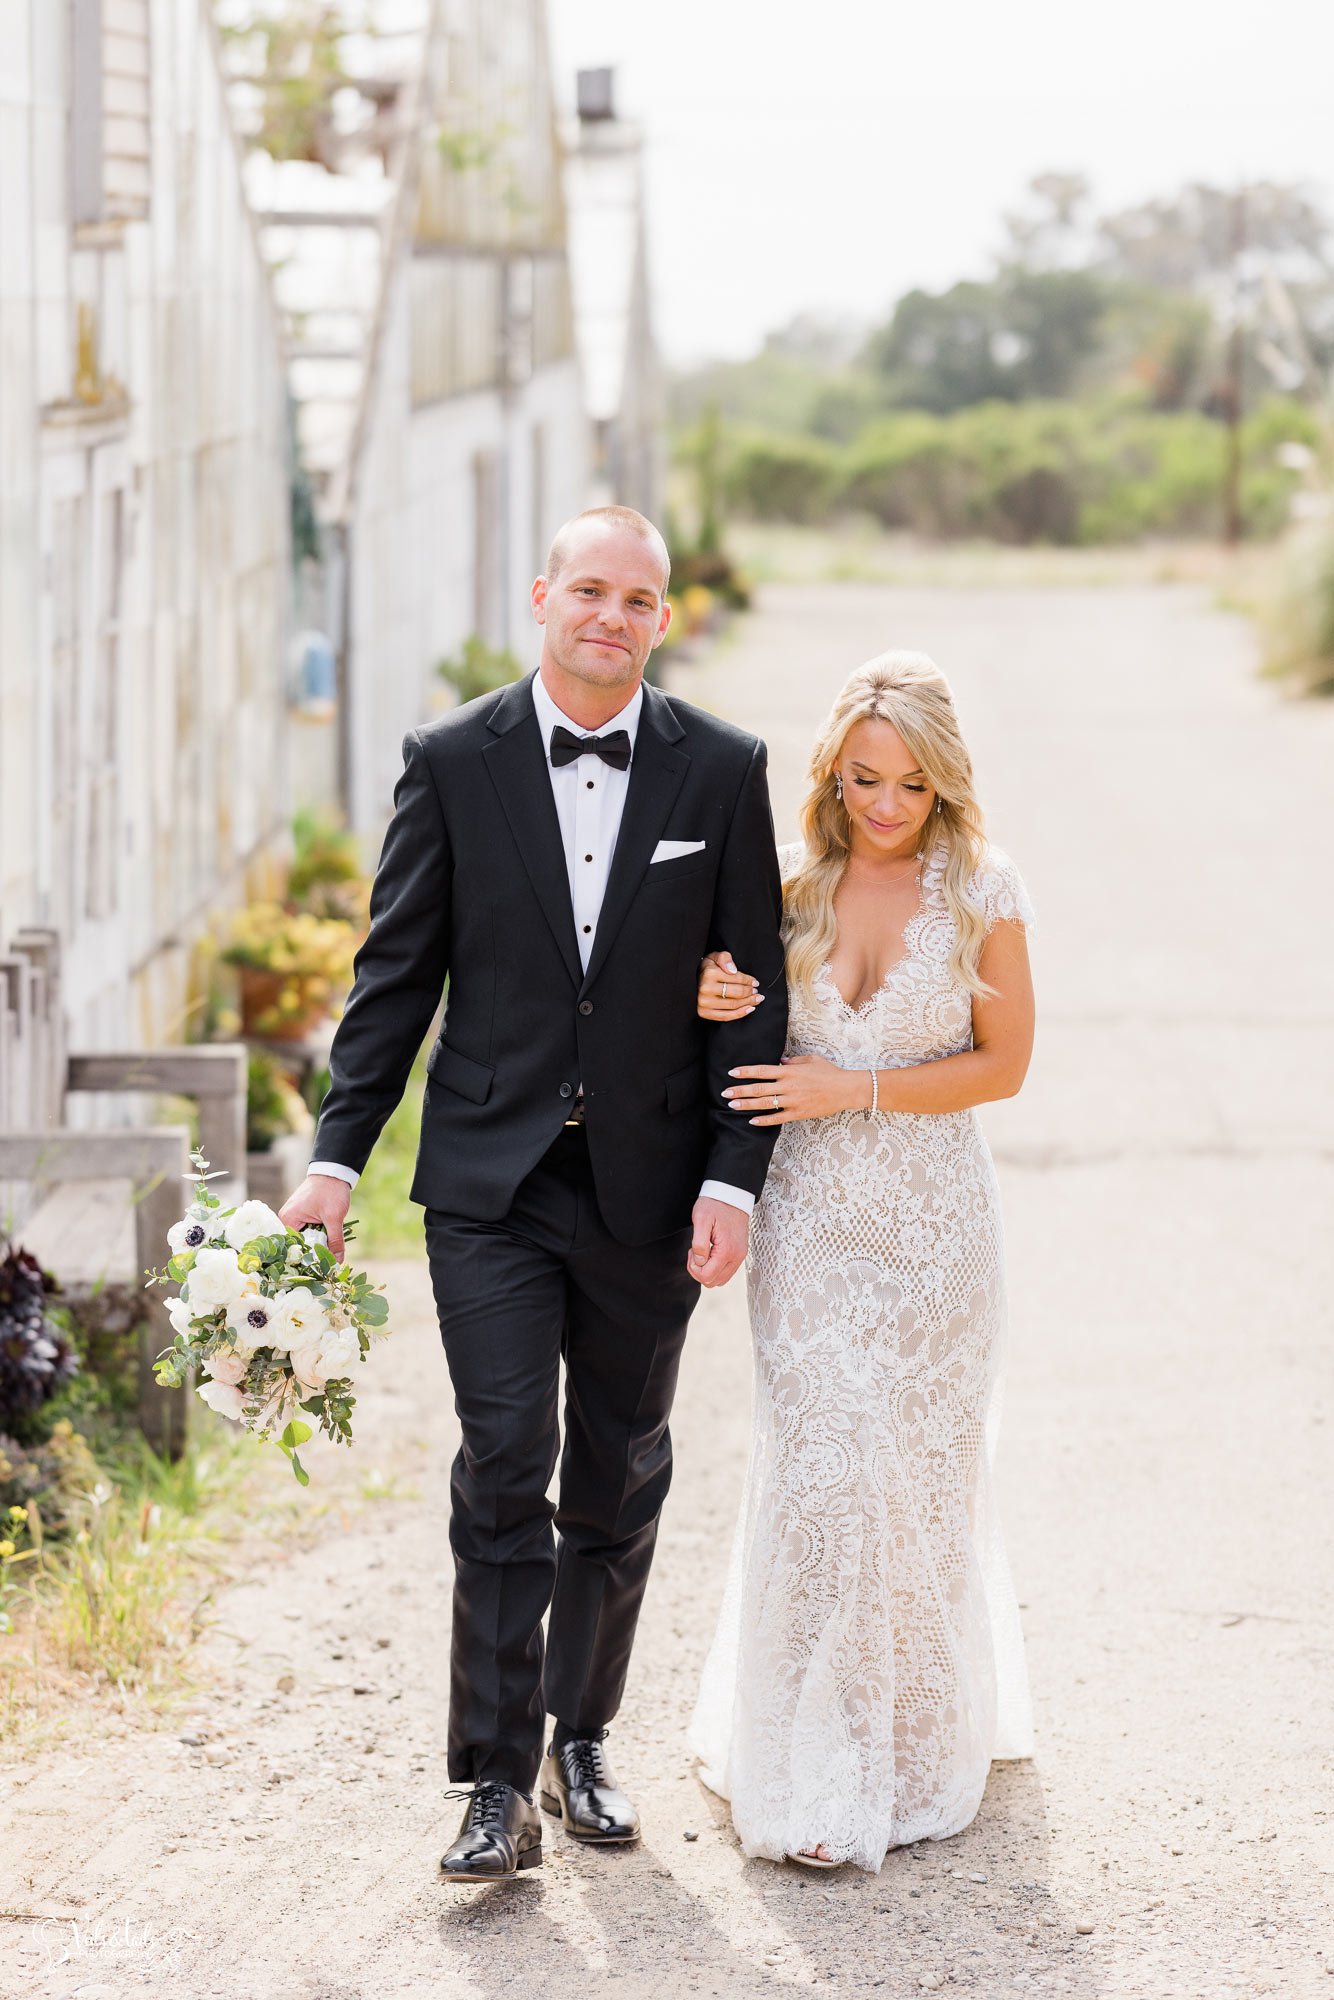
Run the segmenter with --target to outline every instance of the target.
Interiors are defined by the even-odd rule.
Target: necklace
[[[920,888],[922,866],[924,857],[919,851],[913,858],[913,866],[901,874],[887,880],[880,886],[897,886],[915,876]],[[849,856],[850,860],[856,857]]]

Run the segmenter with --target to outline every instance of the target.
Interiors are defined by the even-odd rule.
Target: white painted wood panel
[[[187,0],[107,0],[92,10],[102,59],[76,79],[101,119],[91,220],[124,225],[74,232],[68,134],[76,87],[69,36],[45,31],[69,0],[5,0],[0,17],[23,17],[24,45],[41,52],[41,87],[7,70],[0,127],[0,370],[0,708],[0,945],[24,924],[57,924],[64,947],[68,1024],[84,1047],[179,1039],[188,1024],[192,943],[213,912],[239,902],[285,828],[285,662],[289,566],[283,359],[269,283],[247,212],[206,5]]]
[[[148,80],[150,73],[150,46],[146,36],[111,33],[104,34],[103,55],[105,70],[108,75]]]

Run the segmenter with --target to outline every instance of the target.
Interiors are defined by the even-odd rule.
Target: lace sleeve
[[[1030,930],[1035,926],[1035,914],[1031,900],[1016,866],[1002,850],[989,846],[985,857],[974,874],[971,886],[974,898],[984,910],[988,935],[998,921],[1013,920]]]
[[[777,854],[781,879],[785,882],[793,872],[803,852],[803,843],[799,841],[778,844]]]

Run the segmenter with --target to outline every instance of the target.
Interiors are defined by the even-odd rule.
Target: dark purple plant
[[[12,1246],[0,1263],[0,1431],[8,1431],[52,1398],[78,1371],[78,1360],[62,1329],[48,1316],[47,1298],[59,1288],[30,1253]]]

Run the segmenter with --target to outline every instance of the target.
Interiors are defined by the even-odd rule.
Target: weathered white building
[[[535,648],[527,595],[556,525],[589,501],[589,434],[573,329],[564,194],[548,57],[544,0],[363,0],[347,16],[373,32],[343,44],[364,100],[378,108],[369,128],[352,117],[336,160],[252,158],[249,183],[287,325],[303,455],[313,481],[324,542],[323,591],[306,616],[330,630],[339,662],[337,786],[352,824],[373,847],[390,808],[403,733],[450,698],[434,669],[473,635],[526,661]],[[303,768],[314,785],[321,765],[303,724]]]
[[[618,115],[615,107],[613,70],[603,68],[580,71],[577,78],[577,114],[565,133],[565,182],[569,214],[575,324],[594,439],[596,499],[630,505],[659,520],[665,480],[665,423],[662,373],[654,333],[646,234],[643,135],[637,124]]]
[[[0,18],[0,947],[25,925],[54,927],[61,941],[68,1035],[74,1048],[185,1038],[190,947],[212,909],[241,900],[287,821],[285,648],[290,588],[286,382],[279,327],[243,186],[208,0],[4,0]]]

